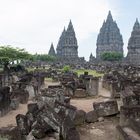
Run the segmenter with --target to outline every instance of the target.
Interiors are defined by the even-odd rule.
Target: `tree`
[[[37,60],[42,61],[47,61],[51,62],[56,60],[56,57],[45,54],[36,54],[31,57],[33,57],[33,61],[39,61]]]
[[[106,52],[101,55],[101,59],[107,61],[118,61],[122,59],[123,58],[123,54],[115,52]]]
[[[8,66],[11,62],[14,63],[14,61],[20,62],[18,61],[21,60],[26,60],[31,58],[31,55],[23,49],[15,48],[14,48],[10,46],[0,46],[0,64],[3,65],[4,65],[4,70],[9,68],[8,67]]]

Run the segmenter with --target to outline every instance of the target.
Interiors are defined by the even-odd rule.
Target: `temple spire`
[[[107,21],[113,21],[112,15],[110,10],[107,17]]]
[[[63,33],[62,31],[61,38],[65,35],[66,32],[65,27],[64,25]]]
[[[96,57],[99,59],[101,59],[102,54],[108,52],[114,52],[118,53],[123,54],[123,43],[122,34],[121,36],[120,31],[116,23],[117,22],[113,20],[111,13],[111,11],[109,11],[106,21],[104,21],[97,38],[97,42]]]
[[[94,57],[93,56],[92,52],[90,55],[90,58]]]
[[[56,55],[55,50],[52,42],[51,44],[50,51],[49,49],[48,55],[53,56],[55,56]]]
[[[67,30],[68,31],[74,31],[73,25],[71,21],[72,20],[70,20]]]
[[[132,64],[140,65],[140,25],[138,20],[137,18],[134,24],[133,29],[131,33],[131,35],[129,39],[128,45],[127,49],[128,47],[127,61]]]
[[[71,20],[70,21],[68,25],[67,29],[66,31],[64,27],[64,29],[58,43],[57,47],[56,51],[57,49],[57,55],[60,57],[75,58],[79,57],[78,56],[78,48],[77,41],[75,33]]]
[[[133,31],[135,31],[140,30],[140,25],[137,17],[136,20],[136,21],[133,27]]]

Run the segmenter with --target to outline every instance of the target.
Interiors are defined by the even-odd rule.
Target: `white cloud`
[[[92,44],[93,46],[93,51],[96,44],[96,38],[93,38],[93,45],[91,40],[92,34],[98,33],[103,21],[106,17],[109,10],[112,9],[112,5],[109,4],[109,0],[98,0],[100,1],[94,0],[11,0],[0,0],[0,44],[9,44],[13,46],[24,48],[29,51],[33,53],[37,52],[40,53],[47,53],[49,49],[51,42],[54,42],[55,46],[57,45],[57,42],[62,31],[64,26],[67,26],[70,19],[72,20],[76,33],[79,45],[79,52],[80,56],[85,55],[87,56],[92,50]],[[88,39],[90,39],[89,42],[91,42],[88,50],[87,51],[88,46],[84,47],[84,42],[88,42]],[[113,15],[116,15],[118,13],[115,11],[113,11]],[[86,49],[87,53],[84,53]]]

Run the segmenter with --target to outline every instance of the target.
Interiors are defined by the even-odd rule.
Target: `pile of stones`
[[[63,87],[65,91],[65,95],[68,96],[72,97],[73,98],[84,98],[90,96],[94,96],[98,95],[99,87],[99,78],[97,77],[93,77],[92,75],[88,75],[88,72],[83,73],[85,74],[79,76],[79,77],[74,73],[64,73],[60,78],[60,82]]]
[[[57,86],[53,87],[49,87],[48,89],[42,91],[42,92],[41,96],[37,98],[37,103],[28,104],[28,112],[24,115],[20,114],[16,116],[17,124],[21,137],[21,138],[26,140],[31,139],[39,139],[47,137],[53,137],[54,139],[79,140],[79,133],[78,133],[74,124],[74,120],[76,113],[76,107],[70,105],[70,100],[69,98],[64,96],[63,94],[63,90],[61,90],[61,87]]]
[[[136,85],[135,87],[130,88],[126,88],[122,94],[121,93],[121,97],[123,104],[120,109],[120,125],[117,126],[118,135],[117,135],[119,140],[139,140],[140,134],[140,85]]]
[[[139,76],[140,71],[139,67],[125,66],[124,66],[120,68],[113,68],[108,71],[103,77],[103,80],[102,84],[103,88],[105,88],[109,90],[110,90],[112,97],[116,98],[120,97],[121,92],[126,88],[124,87],[129,87],[133,86],[137,83],[140,83],[140,74]]]

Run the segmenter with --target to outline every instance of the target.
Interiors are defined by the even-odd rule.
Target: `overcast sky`
[[[24,48],[28,51],[32,53],[48,53],[52,41],[54,44],[55,49],[64,26],[67,27],[70,19],[71,19],[75,30],[79,48],[78,47],[79,56],[84,56],[87,60],[91,52],[95,55],[96,45],[97,36],[102,25],[104,19],[106,19],[109,10],[111,10],[114,19],[117,23],[121,33],[123,36],[124,43],[124,47],[125,55],[127,52],[127,45],[136,17],[140,19],[140,9],[139,11],[140,4],[140,0],[0,0],[0,45],[10,45],[16,47]]]

